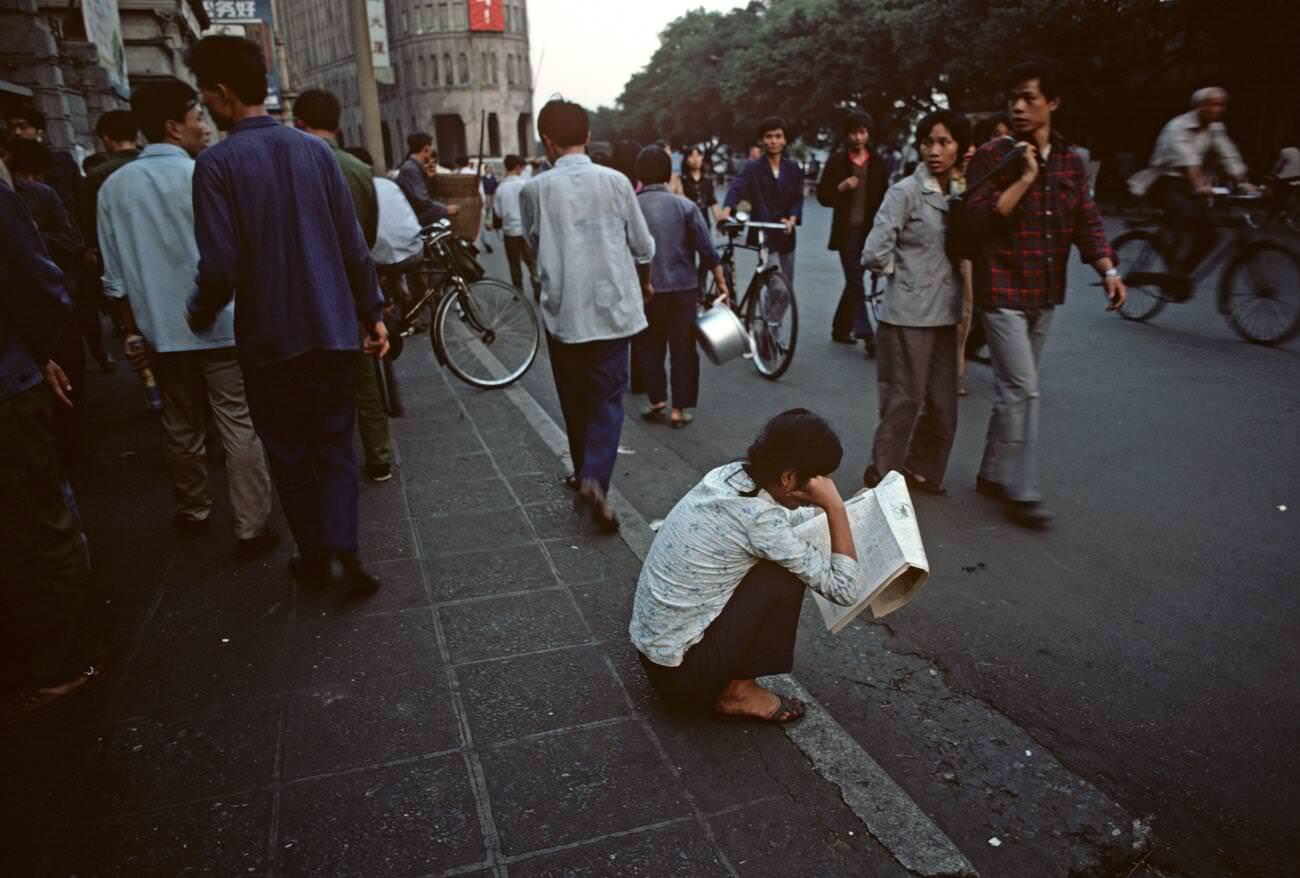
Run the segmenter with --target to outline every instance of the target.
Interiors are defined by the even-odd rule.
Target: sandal
[[[578,481],[575,475],[571,474],[562,477],[562,483],[564,487],[572,491],[578,491],[579,487]]]
[[[7,724],[16,723],[31,719],[62,704],[75,695],[93,688],[105,678],[103,665],[91,664],[76,677],[60,685],[49,687],[33,687],[19,691],[0,706],[0,722]]]
[[[679,415],[673,416],[670,420],[670,426],[674,429],[680,429],[685,427],[693,421],[693,416],[688,412],[683,411]]]
[[[947,490],[940,485],[935,484],[929,480],[910,471],[904,471],[904,476],[907,483],[913,489],[936,496],[947,496]]]
[[[771,714],[764,716],[752,714],[728,714],[715,711],[714,717],[718,722],[733,723],[755,723],[782,724],[799,720],[806,714],[806,704],[797,698],[787,698],[774,692],[779,700],[778,705]]]
[[[652,404],[648,406],[641,411],[641,418],[647,421],[660,421],[668,408],[666,403],[662,403],[657,405]]]

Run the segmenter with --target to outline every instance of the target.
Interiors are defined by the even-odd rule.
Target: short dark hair
[[[518,155],[514,154],[510,154],[504,157],[504,167],[507,172],[512,171],[522,166],[524,163],[523,159]]]
[[[364,146],[354,146],[343,148],[345,152],[361,161],[365,164],[373,168],[374,160],[370,152]]]
[[[188,50],[185,60],[195,76],[200,88],[211,90],[224,83],[245,105],[253,106],[264,103],[267,93],[267,67],[261,48],[256,42],[234,35],[214,35],[203,38]]]
[[[460,168],[470,165],[470,159],[468,156],[460,155],[455,159],[455,167]]]
[[[770,116],[761,120],[757,129],[757,133],[760,140],[770,131],[781,130],[784,135],[787,127],[785,120],[778,116]]]
[[[874,121],[870,114],[860,110],[851,112],[844,121],[843,132],[846,137],[851,133],[861,128],[865,128],[870,132],[874,127]]]
[[[1051,61],[1041,58],[1030,58],[1016,65],[1009,70],[1004,79],[1004,84],[1008,92],[1026,81],[1037,80],[1040,92],[1050,101],[1058,99],[1062,93],[1061,77],[1057,66]]]
[[[651,145],[642,149],[638,154],[635,162],[634,171],[636,178],[645,185],[659,184],[668,182],[672,174],[672,160],[661,145]]]
[[[308,89],[300,94],[294,102],[293,109],[294,117],[308,127],[313,129],[334,132],[338,131],[341,113],[341,106],[337,97],[331,92],[321,89]]]
[[[928,136],[936,125],[944,125],[958,145],[958,160],[960,161],[971,141],[971,124],[965,115],[949,109],[942,109],[928,114],[919,121],[916,131],[916,143],[919,154],[922,141]]]
[[[421,151],[426,147],[433,145],[433,139],[427,132],[415,132],[408,135],[406,139],[407,145],[407,154],[412,155]]]
[[[96,136],[120,142],[134,141],[139,130],[136,118],[133,112],[125,110],[111,110],[100,115],[95,126],[95,132]]]
[[[583,145],[589,137],[589,119],[586,110],[579,104],[559,98],[553,98],[544,105],[538,116],[538,131],[560,147],[565,148]]]
[[[994,128],[1000,123],[1006,126],[1010,131],[1010,120],[1006,113],[999,113],[981,120],[973,127],[973,142],[977,145],[982,145],[993,138]]]
[[[776,484],[784,472],[794,470],[801,485],[813,477],[828,475],[837,469],[842,459],[843,447],[836,433],[826,420],[804,408],[795,408],[781,413],[769,420],[746,453],[746,471],[760,488]]]
[[[45,130],[47,122],[45,114],[33,105],[29,104],[24,104],[16,107],[5,114],[6,121],[12,126],[12,122],[20,119],[28,123],[37,130]]]
[[[8,145],[9,156],[8,163],[12,171],[16,174],[33,175],[38,176],[46,174],[52,166],[54,156],[48,145],[40,141],[14,137]]]
[[[133,120],[138,122],[140,130],[151,143],[163,142],[166,135],[166,122],[171,121],[182,122],[189,110],[196,105],[197,95],[193,88],[179,79],[169,77],[165,79],[145,81],[135,88],[131,97]]]

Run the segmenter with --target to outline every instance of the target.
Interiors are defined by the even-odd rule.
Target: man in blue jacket
[[[236,300],[235,329],[250,410],[269,459],[272,477],[299,550],[290,571],[303,584],[318,585],[341,576],[355,593],[373,593],[379,585],[358,563],[358,471],[351,441],[356,417],[358,318],[368,334],[363,350],[381,358],[388,346],[376,271],[338,162],[323,140],[278,124],[265,110],[267,68],[258,45],[241,37],[207,36],[192,48],[187,57],[206,107],[227,138],[199,155],[193,175],[195,232],[199,251],[198,288],[189,305],[189,323],[196,329],[208,328],[232,297]]]
[[[788,283],[794,284],[795,227],[801,220],[804,195],[805,178],[798,164],[783,156],[787,143],[785,122],[778,117],[769,117],[760,122],[759,133],[764,152],[762,157],[747,162],[730,186],[724,205],[723,219],[729,219],[741,200],[751,204],[750,219],[757,222],[780,222],[786,226],[786,232],[769,232],[766,238],[770,251],[778,261]]]

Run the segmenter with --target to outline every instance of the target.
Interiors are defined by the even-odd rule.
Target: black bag
[[[973,260],[978,252],[980,241],[979,231],[969,214],[967,199],[980,188],[1014,164],[1020,161],[1021,151],[1013,148],[1003,159],[981,178],[969,184],[965,193],[949,198],[949,208],[946,221],[945,249],[950,259],[955,265],[962,259]]]

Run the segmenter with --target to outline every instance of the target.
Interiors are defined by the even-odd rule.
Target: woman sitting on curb
[[[720,719],[782,723],[802,717],[806,707],[796,699],[786,699],[758,685],[754,678],[790,672],[805,584],[836,604],[848,606],[857,599],[858,562],[844,503],[830,476],[842,458],[842,444],[826,420],[804,409],[792,409],[771,419],[748,450],[747,459],[713,469],[673,508],[655,538],[640,575],[629,632],[650,681],[666,703],[684,706],[711,706]],[[829,557],[795,533],[795,527],[821,511],[827,512],[832,553]]]

